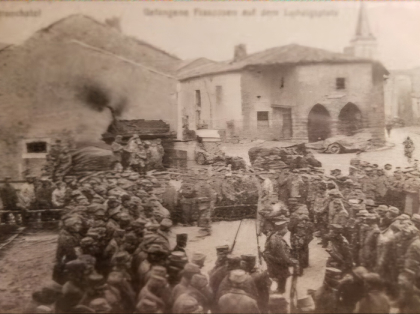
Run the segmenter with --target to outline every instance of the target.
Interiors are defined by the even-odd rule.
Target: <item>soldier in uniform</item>
[[[196,206],[196,201],[195,197],[196,195],[196,191],[192,182],[186,182],[184,181],[181,186],[180,193],[181,197],[182,215],[182,222],[187,225],[192,225],[193,223],[193,212]]]
[[[377,243],[380,232],[380,230],[377,224],[377,217],[373,214],[369,214],[366,219],[368,225],[368,229],[365,235],[364,240],[362,244],[362,252],[361,256],[360,265],[366,267],[369,271],[373,271],[376,264],[377,253],[376,249],[377,247]]]
[[[215,192],[207,181],[207,169],[205,169],[202,172],[201,170],[199,180],[196,185],[196,196],[197,210],[199,211],[198,226],[202,228],[201,230],[201,236],[206,236],[211,235],[211,220],[212,210],[214,206],[216,198]]]
[[[313,225],[309,218],[307,214],[296,216],[296,218],[291,219],[288,228],[291,234],[290,237],[292,252],[292,256],[298,261],[299,265],[300,275],[304,274],[303,273],[303,269],[309,267],[309,244],[313,238]]]
[[[404,208],[404,202],[405,204],[403,189],[405,180],[400,170],[396,170],[395,172],[394,170],[394,174],[389,180],[389,187],[386,194],[385,199],[386,204],[397,207],[398,208]]]
[[[326,267],[325,274],[323,284],[320,288],[315,291],[314,290],[312,294],[315,304],[315,313],[336,313],[338,304],[338,293],[337,288],[343,275],[341,270],[336,268],[330,267]]]
[[[338,265],[337,268],[339,268],[346,272],[352,269],[353,265],[353,260],[352,255],[351,248],[348,241],[343,235],[343,226],[336,224],[330,224],[331,229],[330,233],[327,238],[331,241],[331,248],[328,248],[327,251],[331,256],[333,262]]]
[[[188,234],[186,233],[179,233],[181,234],[176,234],[176,244],[175,248],[171,251],[175,252],[176,251],[180,251],[186,253],[185,249],[187,245],[188,239]]]
[[[289,266],[293,266],[297,265],[297,261],[291,258],[290,250],[289,246],[283,238],[287,231],[287,222],[284,221],[275,223],[275,229],[268,234],[263,255],[266,262],[268,270],[270,277],[277,281],[277,291],[282,295],[285,291],[285,287],[287,279],[290,275]]]
[[[256,267],[256,256],[251,254],[241,256],[242,260],[241,265],[244,270],[249,273],[254,282],[258,292],[258,298],[257,302],[260,309],[262,313],[268,312],[269,290],[272,282],[270,279],[266,270],[263,271]]]
[[[77,259],[76,249],[79,245],[81,238],[80,233],[82,229],[82,221],[77,217],[69,217],[64,222],[64,226],[59,235],[56,253],[56,263],[54,267],[53,276],[53,280],[60,284],[64,284],[66,280],[64,271],[66,263],[71,261]]]

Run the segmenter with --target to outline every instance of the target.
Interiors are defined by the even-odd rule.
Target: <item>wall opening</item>
[[[339,119],[338,130],[339,134],[350,136],[355,134],[355,132],[363,127],[362,114],[358,107],[352,103],[347,103],[342,109],[338,117]]]
[[[47,153],[47,143],[43,141],[36,141],[38,142],[34,142],[26,143],[26,153],[38,153],[43,154]]]
[[[260,129],[268,128],[269,126],[269,112],[267,111],[258,111],[257,114],[257,128]]]
[[[330,136],[331,132],[331,118],[329,113],[327,109],[323,106],[317,103],[311,110],[308,116],[308,138],[309,142],[314,142],[324,140]]]
[[[345,89],[345,78],[336,78],[336,89],[339,90]]]

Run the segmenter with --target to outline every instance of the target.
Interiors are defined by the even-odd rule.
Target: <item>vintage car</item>
[[[306,144],[307,148],[310,148],[325,153],[329,153],[334,154],[355,152],[366,151],[370,150],[372,147],[372,137],[371,133],[365,130],[361,130],[355,134],[351,136],[341,135],[334,136],[326,139],[327,140]]]

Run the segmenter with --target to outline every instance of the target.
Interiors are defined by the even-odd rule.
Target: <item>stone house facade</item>
[[[115,119],[162,119],[171,126],[174,132],[177,128],[176,88],[177,82],[174,74],[181,60],[147,43],[126,36],[116,29],[81,15],[74,15],[59,21],[37,32],[21,45],[8,47],[0,51],[0,107],[0,177],[9,176],[18,181],[26,174],[38,175],[51,145],[56,139],[75,142],[93,142],[101,140],[101,136]]]
[[[221,130],[226,137],[253,138],[272,140],[288,139],[312,142],[339,134],[352,135],[356,129],[371,128],[377,140],[383,140],[384,108],[383,87],[386,70],[380,63],[371,60],[299,45],[289,45],[270,49],[228,62],[215,64],[209,64],[184,72],[180,72],[180,82],[178,94],[179,118],[187,121],[189,129],[209,128]],[[177,134],[179,138],[182,133],[180,120]]]

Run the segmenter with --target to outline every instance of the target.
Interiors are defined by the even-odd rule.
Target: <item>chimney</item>
[[[121,32],[121,22],[120,18],[116,17],[112,17],[112,18],[105,19],[105,24]]]
[[[247,56],[246,47],[246,45],[244,44],[238,44],[240,45],[236,45],[234,49],[234,62],[239,61],[243,59]]]

